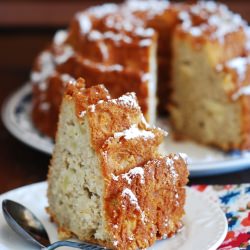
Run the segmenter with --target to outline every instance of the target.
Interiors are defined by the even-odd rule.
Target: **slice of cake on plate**
[[[160,156],[158,148],[166,133],[158,128],[150,127],[146,122],[134,94],[128,93],[116,99],[111,99],[107,91],[101,84],[90,88],[85,88],[83,80],[79,80],[68,85],[62,102],[54,151],[49,169],[48,180],[48,194],[49,206],[48,211],[52,219],[58,226],[59,236],[64,237],[75,236],[81,240],[98,243],[112,249],[132,249],[145,248],[153,244],[158,239],[169,237],[178,232],[182,227],[181,220],[184,214],[185,189],[188,173],[185,160],[179,155]]]

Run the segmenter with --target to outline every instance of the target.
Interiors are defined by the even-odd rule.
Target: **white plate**
[[[165,154],[168,152],[181,152],[186,153],[189,157],[189,168],[191,176],[201,176],[217,174],[231,172],[250,167],[250,151],[234,151],[229,153],[225,153],[219,150],[213,148],[200,145],[190,141],[180,142],[174,141],[171,137],[171,132],[167,125],[167,121],[159,119],[157,123],[165,130],[170,131],[170,135],[165,140],[160,150]],[[7,129],[17,138],[28,145],[41,151],[51,154],[53,147],[53,141],[40,133],[34,128],[30,115],[32,94],[31,92],[31,84],[26,84],[19,90],[12,95],[5,103],[2,110],[2,119]]]
[[[212,250],[217,249],[223,241],[227,232],[227,222],[224,214],[217,204],[210,200],[201,193],[190,188],[187,188],[187,198],[185,208],[186,214],[183,220],[184,224],[184,229],[174,237],[166,240],[159,241],[150,248],[150,250]],[[47,230],[52,243],[57,240],[56,226],[50,222],[48,216],[45,211],[47,204],[46,193],[47,183],[43,182],[16,189],[0,196],[0,203],[5,199],[11,199],[21,203],[31,209],[43,223]],[[0,250],[29,250],[34,249],[27,243],[26,243],[9,228],[4,219],[2,213],[0,213]],[[62,249],[70,249],[66,247]]]

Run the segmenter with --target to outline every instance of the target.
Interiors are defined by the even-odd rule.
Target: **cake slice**
[[[64,237],[74,236],[84,241],[94,242],[113,249],[132,249],[145,248],[153,244],[155,240],[170,236],[176,233],[182,226],[181,220],[184,214],[185,190],[184,186],[187,182],[188,173],[185,160],[180,155],[161,156],[158,151],[158,147],[164,138],[165,132],[158,128],[152,128],[146,123],[136,99],[135,94],[131,93],[126,94],[116,99],[111,99],[103,86],[95,86],[85,90],[82,80],[68,85],[63,100],[60,113],[55,147],[49,169],[48,180],[48,196],[49,206],[48,211],[52,219],[58,226],[59,236]],[[95,89],[99,89],[98,96]]]

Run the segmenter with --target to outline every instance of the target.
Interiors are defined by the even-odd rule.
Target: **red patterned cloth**
[[[226,237],[222,245],[217,250],[250,250],[250,184],[243,184],[241,185],[229,185],[221,186],[213,185],[215,186],[207,185],[200,185],[191,187],[201,192],[205,193],[214,201],[218,203],[224,212],[226,216],[228,223],[228,232]]]

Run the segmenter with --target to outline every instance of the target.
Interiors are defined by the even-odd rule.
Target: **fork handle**
[[[83,249],[84,250],[100,250],[107,249],[102,247],[101,247],[97,245],[86,243],[81,243],[69,241],[58,241],[44,248],[41,249],[44,250],[53,250],[59,247],[66,246],[73,248]]]

